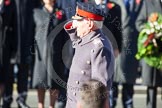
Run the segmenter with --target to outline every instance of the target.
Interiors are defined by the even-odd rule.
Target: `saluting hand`
[[[72,23],[72,28],[77,28],[77,20],[73,20]]]

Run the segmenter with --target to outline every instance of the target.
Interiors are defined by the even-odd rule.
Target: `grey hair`
[[[100,29],[102,29],[103,25],[103,21],[94,21],[96,27]]]

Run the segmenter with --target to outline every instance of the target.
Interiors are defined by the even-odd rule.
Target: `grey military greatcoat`
[[[100,29],[98,29],[94,31],[91,32],[82,38],[78,38],[76,35],[76,29],[67,29],[66,27],[67,23],[65,26],[65,29],[70,36],[70,37],[72,41],[73,48],[75,48],[75,53],[73,58],[68,81],[67,88],[67,103],[66,108],[76,108],[76,104],[79,98],[79,91],[82,84],[87,81],[91,79],[96,79],[102,82],[102,83],[110,88],[114,71],[114,56],[112,47],[109,40],[107,40],[105,36],[103,34]]]

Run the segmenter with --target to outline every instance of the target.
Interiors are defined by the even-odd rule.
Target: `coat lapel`
[[[129,15],[128,14],[123,0],[116,0],[113,2],[116,2],[121,8],[121,13],[122,13],[121,17],[122,25],[122,29],[124,29],[124,28],[127,24],[129,19]]]

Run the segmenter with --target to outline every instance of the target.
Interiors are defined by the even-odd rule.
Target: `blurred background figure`
[[[29,73],[28,77],[30,78],[28,78],[29,86],[28,84],[29,89],[33,89],[32,85],[33,81],[33,76],[34,64],[35,60],[35,56],[34,52],[35,54],[34,45],[34,41],[33,44],[29,46],[31,47],[30,48],[31,56],[32,60],[29,66]],[[32,0],[32,5],[31,3],[32,7],[30,11],[33,11],[34,8],[37,8],[41,6],[41,1],[39,0]],[[30,26],[34,25],[33,24],[33,20],[32,15],[33,17],[33,12],[31,12],[30,15],[29,19],[30,21],[29,25],[28,29],[29,27],[29,32],[30,30],[29,35],[33,35],[34,33],[35,32],[31,29],[33,28],[30,28]],[[33,39],[31,40],[35,41]]]
[[[116,56],[116,59],[121,51],[122,37],[121,21],[121,9],[119,5],[114,2],[110,0],[108,0],[105,7],[106,7],[107,11],[106,9],[106,16],[104,21],[104,25],[110,30],[114,37],[117,43],[117,46],[114,45],[114,42],[113,45],[115,58]]]
[[[64,10],[57,4],[57,0],[42,0],[42,5],[39,7],[34,9],[33,14],[33,27],[32,27],[35,32],[33,35],[35,35],[35,62],[33,78],[33,88],[37,88],[38,98],[38,108],[44,108],[45,91],[49,90],[50,98],[49,108],[54,108],[56,100],[59,98],[59,91],[62,89],[60,84],[56,80],[57,74],[61,80],[66,78],[64,77],[68,77],[64,74],[66,68],[62,59],[62,53],[63,47],[65,43],[69,38],[63,28],[63,26],[59,28],[58,26],[66,20],[66,16]],[[58,34],[52,31],[56,28],[57,28],[57,33],[59,29],[60,30]],[[62,101],[66,101],[65,99]]]
[[[4,93],[3,106],[5,108],[9,108],[12,102],[12,96],[14,77],[14,64],[17,64],[18,70],[18,72],[16,76],[17,78],[17,86],[18,96],[17,101],[16,99],[19,108],[29,108],[29,107],[26,103],[27,94],[28,88],[28,78],[29,66],[32,61],[31,52],[30,53],[30,48],[33,43],[33,37],[30,37],[32,36],[28,34],[30,33],[29,25],[31,22],[30,18],[31,19],[33,4],[32,0],[14,0],[16,5],[16,22],[17,27],[15,31],[16,33],[17,31],[17,37],[16,41],[17,45],[16,48],[16,52],[14,56],[12,57],[9,73],[8,71],[7,77],[5,77],[6,82],[5,83],[6,88]],[[9,2],[13,0],[5,0]],[[12,22],[15,22],[13,20],[12,18]]]
[[[86,82],[81,86],[80,97],[79,101],[77,103],[77,108],[110,108],[109,104],[108,103],[108,88],[103,84],[99,81],[95,80],[92,79],[92,80]]]
[[[162,87],[162,74],[161,70],[159,70],[148,65],[148,63],[147,65],[143,59],[142,64],[142,76],[143,84],[147,86],[147,95],[146,104],[147,108],[156,108],[156,104],[157,100],[156,96],[157,94],[157,87]],[[144,26],[143,26],[148,20],[148,18],[151,14],[156,12],[162,14],[162,1],[160,0],[144,0],[142,7],[142,8],[136,22],[136,25],[139,32],[143,29]]]
[[[113,103],[112,108],[115,108],[117,101],[116,103],[118,96],[118,84],[121,83],[123,87],[122,90],[122,100],[123,108],[133,108],[133,97],[134,91],[133,86],[135,83],[138,71],[138,62],[135,57],[135,55],[137,52],[137,43],[138,31],[137,31],[135,26],[135,22],[140,10],[141,10],[142,2],[142,0],[111,0],[118,4],[121,8],[121,15],[122,33],[122,38],[121,51],[119,55],[116,59],[116,69],[114,77],[113,90]]]
[[[3,97],[3,108],[9,108],[10,105],[8,104],[13,100],[9,97],[8,96],[10,102],[6,104],[5,101],[6,103],[7,98],[5,93],[8,92],[8,88],[7,88],[10,84],[9,85],[8,81],[11,78],[9,74],[10,72],[10,60],[13,55],[15,55],[16,49],[16,30],[17,30],[16,25],[16,10],[15,1],[13,0],[1,0],[0,3],[0,20],[1,22],[0,27],[1,25],[0,31],[1,29],[0,36],[0,69],[0,78],[1,76],[0,81],[1,79],[0,84],[1,82],[0,87],[1,91],[0,95],[2,95],[1,93],[4,91]]]
[[[0,0],[0,99],[2,95],[3,97],[3,91],[7,89],[7,86],[5,87],[7,80],[9,76],[9,66],[11,57],[15,54],[16,48],[16,16],[16,9],[14,0]],[[5,99],[6,98],[2,99],[5,100]]]

